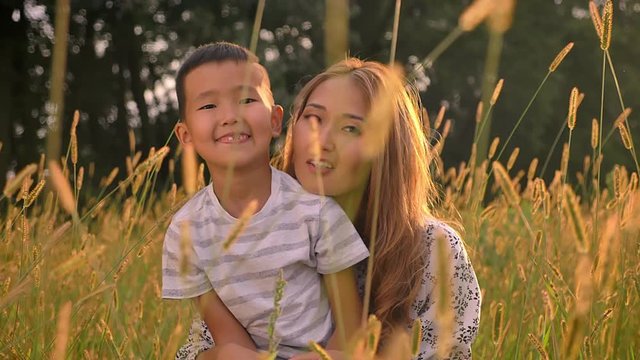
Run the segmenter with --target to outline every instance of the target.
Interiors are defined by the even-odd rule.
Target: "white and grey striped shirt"
[[[347,216],[334,200],[305,192],[299,184],[287,174],[272,168],[271,194],[262,209],[253,216],[229,250],[223,252],[222,245],[237,220],[223,209],[210,185],[195,194],[174,216],[165,235],[163,251],[163,299],[181,299],[197,297],[213,289],[254,340],[259,349],[266,349],[268,345],[267,327],[273,307],[274,289],[281,268],[286,282],[281,303],[281,314],[275,326],[275,336],[280,342],[278,349],[279,356],[289,356],[305,351],[310,340],[325,343],[331,335],[333,327],[329,302],[322,285],[321,274],[335,273],[356,264],[368,256],[367,249]],[[187,228],[191,241],[186,271],[180,274],[181,234]]]

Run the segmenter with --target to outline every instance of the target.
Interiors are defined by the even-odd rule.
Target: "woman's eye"
[[[321,122],[321,118],[319,116],[312,114],[304,114],[302,117],[306,120],[311,120],[313,119],[319,123]]]
[[[203,106],[202,105],[199,109],[198,107],[198,110],[202,110],[215,109],[216,107],[216,105],[214,104],[207,104]]]
[[[256,99],[250,98],[240,99],[240,104],[247,104],[257,101]]]
[[[360,135],[361,133],[361,129],[356,126],[350,125],[348,125],[341,128],[345,131],[356,135]]]

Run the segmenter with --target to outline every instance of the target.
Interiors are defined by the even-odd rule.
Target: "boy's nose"
[[[239,120],[239,113],[237,107],[232,106],[228,106],[224,109],[222,109],[222,123],[221,123],[223,126],[228,125],[232,125],[236,124]]]

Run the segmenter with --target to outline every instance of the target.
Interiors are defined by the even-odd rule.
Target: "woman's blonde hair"
[[[430,215],[430,211],[436,193],[429,169],[431,157],[430,146],[423,126],[419,98],[415,92],[404,85],[404,81],[390,68],[380,63],[349,58],[334,65],[308,82],[295,98],[283,149],[276,157],[273,164],[293,175],[293,129],[311,94],[321,83],[329,79],[345,76],[350,77],[359,88],[367,101],[370,109],[375,101],[390,101],[393,117],[384,147],[373,160],[371,174],[356,217],[355,225],[363,239],[368,243],[375,223],[376,246],[372,278],[372,293],[369,313],[374,313],[383,323],[383,337],[395,326],[406,327],[412,305],[419,291],[427,256],[424,235],[425,224]],[[379,208],[376,223],[374,206],[376,189],[380,189]],[[378,96],[383,89],[385,96]]]

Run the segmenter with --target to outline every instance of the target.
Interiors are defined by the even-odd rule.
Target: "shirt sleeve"
[[[463,244],[456,232],[448,226],[442,223],[427,228],[426,236],[428,257],[420,293],[414,304],[414,315],[420,318],[422,325],[422,339],[419,352],[415,359],[422,360],[437,359],[437,347],[439,343],[439,328],[436,320],[437,298],[437,283],[438,264],[437,238],[444,240],[449,263],[450,305],[454,314],[453,337],[450,343],[450,350],[445,359],[472,359],[471,346],[477,335],[479,326],[481,302],[481,291],[476,276]]]
[[[181,250],[181,227],[189,226],[188,221],[178,222],[172,221],[166,232],[163,245],[162,262],[162,297],[166,299],[182,299],[193,298],[212,290],[212,286],[193,249],[193,245],[190,239],[188,245],[183,247],[184,251]],[[184,262],[182,274],[181,272],[181,261]]]
[[[338,272],[356,264],[369,256],[368,250],[350,220],[341,208],[333,199],[325,199],[320,211],[320,221],[317,223],[319,227],[313,248],[316,259],[318,273],[323,274],[329,274]]]

